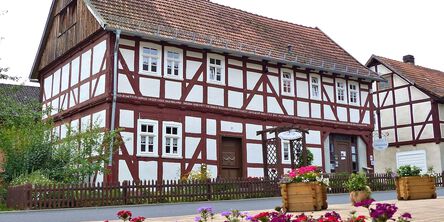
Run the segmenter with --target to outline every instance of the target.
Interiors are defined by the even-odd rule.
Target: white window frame
[[[348,88],[349,96],[349,103],[353,105],[359,105],[360,103],[360,98],[359,91],[360,93],[359,84],[357,83],[352,83],[354,82],[350,83],[349,84]],[[352,93],[356,93],[356,101],[354,102],[352,102]],[[355,89],[353,90],[352,91],[351,86],[355,86]]]
[[[139,156],[143,156],[158,157],[158,121],[154,120],[144,119],[138,119],[137,136],[137,155]],[[142,152],[141,146],[142,144],[141,138],[142,136],[153,137],[153,152],[149,152],[148,149],[148,143],[146,146],[146,150],[148,151]],[[153,126],[153,131],[152,133],[148,132],[142,132],[142,125],[144,124]]]
[[[289,70],[282,70],[281,75],[281,86],[282,90],[281,91],[282,95],[290,96],[294,96],[295,92],[294,87],[294,75],[293,71]],[[289,82],[290,84],[290,92],[286,92],[284,91],[285,87],[285,82]],[[285,74],[289,74],[290,78],[284,78]]]
[[[285,164],[291,164],[291,150],[290,141],[286,140],[281,140],[281,147],[282,159],[282,163]],[[284,157],[285,156],[284,154],[285,152],[284,147],[287,143],[288,147],[288,157],[287,161]]]
[[[336,79],[335,85],[336,91],[336,102],[339,103],[347,103],[347,85],[345,80],[340,79]],[[342,89],[342,95],[343,97],[341,101],[340,97],[340,92]],[[339,84],[342,84],[342,87],[339,87]]]
[[[164,77],[167,78],[183,80],[183,50],[180,49],[175,47],[165,47],[164,50],[164,59],[165,63],[164,68]],[[168,66],[169,60],[172,60],[172,62],[175,62],[179,64],[178,67],[178,76],[176,76],[173,74],[168,74]],[[176,53],[180,56],[179,57],[178,59],[174,59],[168,58],[168,53],[170,52]],[[174,68],[173,71],[174,73]]]
[[[311,75],[309,76],[310,86],[310,97],[311,99],[320,100],[321,98],[321,83],[320,76],[315,75]],[[317,85],[318,93],[316,96],[313,94],[314,90],[313,91],[315,85],[316,87]],[[314,78],[315,78],[319,81],[317,83],[313,83],[312,80]]]
[[[178,122],[163,122],[162,133],[163,136],[162,141],[162,157],[175,158],[182,159],[183,155],[182,154],[182,141],[183,137],[182,132],[182,124]],[[177,138],[177,154],[169,153],[166,152],[166,140],[170,138]],[[166,134],[166,128],[169,127],[177,127],[177,136],[173,136],[169,135]]]
[[[225,85],[225,57],[221,55],[215,54],[207,54],[207,82],[210,83],[214,84]],[[221,70],[221,81],[213,80],[210,78],[211,72],[210,73],[211,67],[220,68]],[[220,60],[221,62],[221,64],[219,65],[211,64],[210,61],[212,59]]]
[[[142,42],[140,43],[139,54],[139,73],[142,74],[148,75],[161,76],[162,64],[162,46],[160,45],[148,42]],[[157,60],[157,67],[156,72],[149,71],[151,70],[151,65],[148,67],[150,67],[149,70],[143,70],[143,59],[145,55],[143,52],[144,47],[145,48],[150,48],[155,49],[158,51]],[[151,55],[150,55],[150,57],[156,57]]]

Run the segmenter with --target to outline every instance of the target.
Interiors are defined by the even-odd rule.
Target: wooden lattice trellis
[[[307,150],[305,144],[305,135],[309,132],[306,130],[304,130],[297,126],[287,126],[285,127],[279,127],[258,131],[257,134],[262,136],[263,151],[264,177],[268,179],[277,179],[281,177],[283,173],[282,155],[281,148],[281,139],[278,137],[279,133],[291,130],[294,130],[301,133],[302,137],[298,139],[289,141],[290,147],[290,158],[291,168],[296,168],[298,160],[302,160],[302,165],[307,165]],[[270,134],[274,135],[270,138],[268,137]]]

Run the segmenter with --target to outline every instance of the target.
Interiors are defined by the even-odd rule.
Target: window
[[[165,56],[164,60],[166,64],[164,68],[164,76],[167,77],[171,78],[182,79],[183,77],[182,69],[183,71],[182,55],[183,53],[181,49],[170,47],[165,47]]]
[[[139,66],[140,73],[144,74],[159,75],[161,74],[161,66],[162,68],[161,61],[161,47],[162,46],[151,43],[142,42],[141,44],[140,53],[140,68]]]
[[[158,132],[158,126],[157,121],[149,120],[138,120],[138,147],[137,151],[138,151],[137,155],[144,155],[157,156],[157,144],[158,138],[157,140]]]
[[[224,57],[219,55],[209,55],[208,60],[208,71],[207,69],[208,75],[207,73],[208,82],[219,84],[224,84]]]
[[[287,95],[293,95],[293,78],[291,72],[286,72],[285,70],[282,74],[282,94]]]
[[[356,84],[349,84],[349,91],[350,103],[357,104],[358,102],[358,89]]]
[[[181,142],[181,138],[182,132],[181,125],[180,123],[166,122],[164,123],[163,136],[164,134],[163,150],[163,155],[166,156],[181,157],[182,155]]]
[[[282,143],[282,162],[285,163],[289,163],[291,162],[290,151],[290,142],[285,140],[283,140]]]
[[[345,83],[343,82],[337,82],[336,85],[337,101],[340,102],[344,102],[345,100]]]
[[[317,77],[313,77],[312,75],[311,80],[311,98],[315,99],[319,99],[320,97],[319,89],[320,87],[319,82],[319,78]]]

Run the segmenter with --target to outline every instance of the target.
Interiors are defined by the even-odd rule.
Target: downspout
[[[113,77],[112,96],[112,102],[111,117],[110,130],[113,131],[115,130],[116,112],[117,89],[118,66],[118,54],[120,39],[121,30],[116,30],[115,33],[116,36],[114,50],[113,73]],[[111,169],[113,158],[113,150],[114,138],[112,138],[110,145],[110,151],[109,158],[108,169]]]

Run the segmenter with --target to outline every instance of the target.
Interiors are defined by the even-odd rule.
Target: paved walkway
[[[86,208],[70,209],[47,210],[35,211],[16,211],[0,213],[0,222],[18,221],[45,222],[72,222],[95,221],[114,220],[116,212],[123,209],[132,211],[135,216],[143,216],[151,219],[148,221],[184,221],[182,215],[189,215],[186,221],[194,221],[194,216],[198,207],[205,206],[210,206],[214,208],[216,212],[226,211],[232,209],[238,209],[242,211],[247,211],[256,212],[261,210],[268,209],[281,205],[281,198],[266,198],[264,199],[234,200],[228,201],[201,202],[172,204],[144,205],[121,206],[113,207]],[[340,209],[347,211],[349,206],[348,194],[332,194],[328,196],[329,210]],[[393,190],[386,192],[374,192],[373,197],[379,201],[396,200],[396,194]],[[444,209],[444,199],[428,200],[423,204],[430,203],[431,207],[438,206]],[[444,198],[444,189],[440,188],[437,195]],[[406,204],[406,207],[417,202],[409,201],[400,204]],[[440,214],[444,215],[444,210],[441,210]],[[433,221],[444,221],[444,220],[430,220]],[[154,220],[151,218],[160,218]],[[171,217],[169,218],[161,218],[162,217]]]

